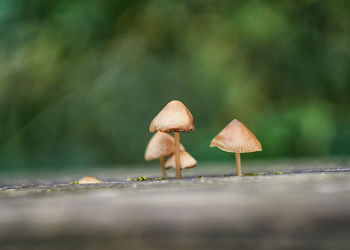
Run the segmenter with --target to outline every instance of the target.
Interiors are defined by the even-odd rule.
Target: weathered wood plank
[[[140,182],[127,182],[122,178],[118,181],[104,183],[96,185],[64,185],[25,187],[3,187],[0,191],[0,249],[7,249],[110,249],[140,248],[145,249],[176,249],[180,248],[223,249],[274,249],[278,248],[291,249],[299,248],[308,249],[350,249],[350,174],[344,166],[336,169],[322,169],[324,172],[244,177],[209,177],[178,180]]]

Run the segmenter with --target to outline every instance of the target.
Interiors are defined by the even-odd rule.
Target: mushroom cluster
[[[181,171],[184,169],[192,168],[197,165],[197,161],[188,153],[180,142],[180,132],[185,132],[194,130],[193,117],[190,112],[182,102],[175,100],[168,103],[157,115],[152,121],[149,127],[149,132],[157,132],[148,143],[145,153],[145,160],[148,161],[159,159],[163,178],[166,179],[166,170],[172,168],[176,169],[176,179],[182,179]],[[262,151],[261,144],[251,131],[241,122],[236,119],[234,119],[216,136],[212,140],[209,147],[217,147],[223,151],[235,153],[236,160],[237,176],[242,176],[240,154],[249,152]],[[168,134],[170,132],[174,132],[174,137]],[[165,162],[164,157],[167,156],[169,157]]]
[[[197,163],[195,159],[190,155],[180,143],[180,132],[186,132],[194,129],[193,120],[193,116],[182,102],[175,100],[168,103],[158,114],[152,121],[149,128],[150,133],[158,131],[152,138],[148,144],[145,154],[145,160],[148,161],[160,158],[161,167],[163,178],[166,178],[166,174],[165,170],[172,167],[176,169],[176,179],[182,179],[181,170],[183,169],[195,167]],[[166,162],[164,162],[164,156],[170,155]],[[168,134],[168,132],[174,132],[174,137]]]

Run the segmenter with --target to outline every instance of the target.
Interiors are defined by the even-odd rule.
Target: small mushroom
[[[175,142],[174,138],[170,135],[166,133],[160,132],[158,131],[151,139],[147,145],[144,157],[146,161],[150,161],[152,160],[159,159],[163,178],[166,179],[166,173],[164,165],[164,156],[166,156],[174,153],[175,151]],[[180,150],[185,150],[183,146],[181,144],[180,146]]]
[[[102,181],[94,177],[90,176],[86,176],[82,178],[77,182],[80,184],[90,184],[97,183],[101,183]]]
[[[181,172],[180,149],[180,136],[179,132],[186,132],[194,129],[193,120],[193,116],[183,103],[179,101],[175,100],[168,103],[158,114],[152,121],[150,125],[149,130],[151,132],[159,131],[164,132],[174,132],[175,142],[175,151],[176,173],[176,178],[181,179]]]
[[[181,165],[181,169],[187,169],[195,167],[197,165],[197,161],[187,152],[185,151],[181,151],[180,153]],[[167,169],[172,168],[176,168],[175,154],[172,154],[167,160],[165,163],[165,168]]]
[[[231,152],[235,153],[236,158],[237,176],[242,176],[241,169],[240,153],[245,153],[259,151],[263,151],[260,143],[251,131],[242,123],[236,119],[235,119],[227,125],[215,138],[213,138],[210,144],[210,148],[215,146],[222,150],[227,152]]]

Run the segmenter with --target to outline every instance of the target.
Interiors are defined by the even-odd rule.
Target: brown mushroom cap
[[[168,103],[158,114],[152,121],[150,125],[149,130],[151,132],[159,131],[164,132],[186,132],[194,129],[193,120],[192,114],[190,112],[182,102],[175,100]]]
[[[86,176],[82,178],[77,182],[80,184],[90,184],[97,183],[101,183],[102,181],[94,177],[90,176]]]
[[[242,123],[236,119],[235,119],[227,125],[215,138],[213,138],[210,144],[210,148],[215,146],[224,151],[228,152],[243,153],[259,151],[263,151],[260,143],[251,131]]]
[[[181,169],[186,169],[195,167],[197,165],[197,161],[187,152],[185,151],[181,151],[180,154]],[[165,168],[167,169],[172,168],[176,168],[175,163],[175,154],[172,154],[167,160],[165,163]]]
[[[144,156],[146,161],[150,161],[156,159],[157,159],[163,156],[169,155],[175,152],[175,138],[170,135],[166,133],[161,132],[157,132],[151,139],[148,144]],[[180,144],[180,150],[185,150],[182,144]]]

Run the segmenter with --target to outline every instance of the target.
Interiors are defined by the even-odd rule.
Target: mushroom
[[[185,151],[181,151],[180,153],[181,165],[181,169],[186,169],[195,167],[197,165],[197,161],[187,152]],[[165,164],[165,168],[167,169],[176,167],[175,154],[172,154],[167,160]]]
[[[90,176],[86,176],[82,178],[77,182],[80,184],[90,184],[97,183],[101,183],[102,181],[94,177]]]
[[[193,120],[192,114],[190,112],[183,103],[177,100],[175,100],[168,103],[151,122],[149,129],[150,132],[160,131],[163,132],[174,132],[175,142],[175,151],[176,173],[176,178],[179,179],[181,178],[181,173],[180,150],[180,136],[179,132],[186,132],[194,129]]]
[[[231,152],[235,153],[236,158],[237,176],[241,176],[241,168],[240,153],[245,153],[259,151],[263,151],[260,143],[251,131],[242,123],[236,119],[235,119],[227,125],[217,136],[213,138],[210,144],[210,148],[215,146],[222,150],[227,152]]]
[[[154,160],[159,158],[162,172],[162,175],[165,180],[166,177],[166,173],[164,165],[164,156],[166,156],[174,153],[175,151],[175,142],[174,138],[170,135],[166,133],[160,132],[158,131],[151,139],[147,145],[144,157],[146,161],[149,161]],[[180,150],[185,150],[182,144],[180,146]]]

